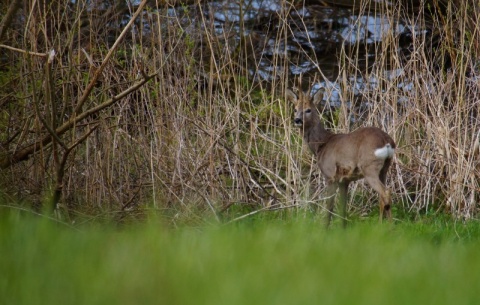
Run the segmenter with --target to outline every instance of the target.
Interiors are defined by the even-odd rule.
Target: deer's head
[[[288,88],[286,91],[286,99],[294,104],[295,108],[294,123],[296,127],[302,128],[306,129],[311,127],[317,123],[319,119],[316,106],[323,98],[324,92],[324,88],[321,88],[311,97],[307,94],[301,91],[297,94]]]

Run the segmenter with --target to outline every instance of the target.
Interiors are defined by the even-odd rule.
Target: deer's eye
[[[305,113],[311,113],[311,109],[307,109],[306,108]]]

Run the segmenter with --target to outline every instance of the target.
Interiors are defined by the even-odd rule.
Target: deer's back
[[[375,127],[364,127],[356,130],[348,134],[333,134],[329,140],[317,153],[317,162],[322,172],[327,179],[340,181],[347,178],[351,181],[357,180],[363,177],[365,168],[372,166],[382,167],[386,160],[375,156],[375,150],[382,148],[389,144],[391,148],[395,148],[395,144],[392,138],[386,133],[380,129]]]

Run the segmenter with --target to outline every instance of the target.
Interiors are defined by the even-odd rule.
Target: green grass
[[[335,227],[327,232],[317,219],[256,219],[231,225],[173,229],[154,221],[117,228],[112,225],[94,225],[76,230],[49,220],[26,216],[16,211],[0,209],[0,242],[1,248],[0,271],[0,304],[370,304],[478,304],[480,300],[478,290],[480,279],[480,225],[476,222],[457,224],[449,220],[432,218],[414,223],[378,224],[376,219],[355,222],[345,230]]]

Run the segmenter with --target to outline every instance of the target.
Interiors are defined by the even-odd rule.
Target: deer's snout
[[[303,124],[303,120],[300,118],[295,118],[294,121],[295,126],[302,126]]]

